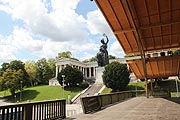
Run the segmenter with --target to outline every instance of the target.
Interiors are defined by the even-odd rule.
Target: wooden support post
[[[153,90],[152,79],[151,80],[151,96],[153,96]]]
[[[149,94],[148,87],[148,82],[147,78],[145,78],[146,86],[146,97],[149,98]]]

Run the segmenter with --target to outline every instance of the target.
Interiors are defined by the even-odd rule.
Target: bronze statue
[[[108,56],[107,45],[109,41],[109,40],[106,34],[104,32],[103,36],[106,37],[107,41],[106,39],[106,43],[103,38],[101,41],[102,45],[101,45],[98,53],[97,54],[96,59],[97,57],[98,66],[102,66],[101,67],[106,65],[109,64],[109,60]]]

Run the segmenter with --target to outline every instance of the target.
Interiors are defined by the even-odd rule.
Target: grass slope
[[[137,86],[137,90],[144,90],[145,86],[145,82],[140,82],[134,83],[136,82],[132,82],[130,83],[129,83],[126,90],[136,90],[136,86]],[[105,88],[102,92],[101,94],[111,93],[112,89],[110,88],[105,87]]]
[[[169,89],[171,92],[171,97],[176,97],[177,93],[176,92],[176,84],[175,80],[168,80],[166,81],[158,81],[158,83],[157,83],[160,89]],[[126,90],[135,90],[136,88],[137,85],[137,90],[144,90],[145,88],[145,82],[141,82],[135,83],[136,82],[133,82],[129,83]],[[102,92],[101,94],[111,93],[112,89],[106,87]],[[180,81],[179,79],[178,82],[179,90],[180,91]],[[153,87],[155,84],[156,83],[153,83]],[[179,91],[179,97],[180,96],[180,92]],[[150,84],[149,85],[150,87]]]
[[[61,99],[63,98],[62,87],[60,86],[52,86],[44,85],[42,86],[38,86],[27,88],[24,89],[22,93],[22,102],[25,102],[29,100],[33,102],[36,101],[48,100]],[[71,95],[71,99],[72,98],[84,89],[76,87],[74,88],[65,88],[64,92],[64,96],[66,100],[68,96],[69,93]],[[20,92],[17,92],[16,95],[16,99],[14,96],[10,96],[10,94],[7,90],[5,97],[9,100],[15,102],[15,101],[19,101],[20,99]],[[4,91],[1,91],[0,94],[0,96],[4,96]]]

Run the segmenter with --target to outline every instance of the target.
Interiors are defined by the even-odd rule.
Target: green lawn
[[[24,89],[22,93],[22,102],[25,102],[29,100],[33,102],[35,101],[50,100],[58,99],[62,99],[63,95],[62,88],[61,86],[54,86],[42,85],[44,86],[39,86],[27,88]],[[84,89],[76,87],[74,88],[65,88],[64,93],[64,97],[67,99],[68,94],[70,94],[72,98],[83,90]],[[5,97],[9,99],[9,100],[13,102],[18,101],[19,101],[20,96],[20,92],[17,92],[16,95],[16,99],[15,101],[15,97],[10,96],[10,94],[7,90],[6,93],[6,95],[4,91],[1,91],[0,94],[0,96],[4,96],[5,94]]]
[[[171,92],[171,97],[177,97],[177,92]],[[179,95],[180,98],[180,91],[178,95]]]
[[[136,86],[137,86],[137,90],[144,90],[145,86],[145,82],[140,82],[134,83],[136,82],[130,82],[128,85],[126,90],[136,90]],[[100,93],[102,94],[111,93],[112,89],[110,88],[105,87],[105,89]]]

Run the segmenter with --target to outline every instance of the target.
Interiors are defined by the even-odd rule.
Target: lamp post
[[[22,87],[23,81],[20,81],[21,86],[20,99],[20,103],[22,100]]]
[[[62,93],[64,99],[64,85],[65,79],[64,81],[65,75],[62,75],[63,80],[62,83]]]
[[[176,92],[176,97],[179,97],[179,92],[178,83],[177,79],[179,78],[176,78],[175,82],[176,80],[176,88],[177,94]]]

